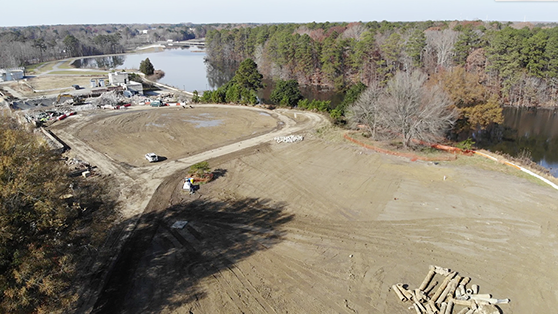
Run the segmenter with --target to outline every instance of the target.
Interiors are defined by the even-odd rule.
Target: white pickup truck
[[[157,162],[159,160],[158,156],[154,153],[147,153],[145,156],[146,159],[150,162]]]

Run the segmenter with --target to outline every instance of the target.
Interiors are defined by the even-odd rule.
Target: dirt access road
[[[124,207],[121,211],[123,218],[127,219],[142,213],[156,188],[169,176],[186,169],[193,164],[228,154],[272,140],[275,136],[283,136],[325,123],[321,116],[314,114],[299,114],[297,119],[290,118],[279,111],[272,112],[264,109],[215,105],[197,105],[193,109],[175,108],[164,108],[134,107],[125,111],[95,111],[81,114],[53,125],[49,128],[71,148],[71,154],[79,157],[98,167],[105,174],[110,174],[116,178],[121,189],[120,199],[125,201]],[[155,152],[163,158],[164,162],[148,164],[144,157],[146,152]],[[223,126],[223,130],[215,132]]]
[[[211,156],[178,158],[147,166],[136,163],[135,153],[118,156],[111,150],[111,141],[122,146],[116,152],[134,151],[133,145],[122,139],[135,133],[124,130],[153,122],[155,115],[128,121],[124,117],[144,112],[140,110],[118,115],[95,115],[55,126],[54,132],[98,164],[101,170],[119,173],[126,216],[133,218],[143,213],[93,310],[98,313],[412,313],[407,304],[398,301],[389,287],[399,281],[417,289],[431,264],[454,269],[480,286],[480,293],[489,293],[498,298],[510,298],[512,303],[500,306],[504,313],[553,313],[558,303],[556,260],[558,253],[558,193],[552,189],[508,174],[448,163],[411,162],[405,159],[373,153],[343,141],[339,133],[326,129],[310,130],[321,123],[316,117],[277,111],[277,118],[285,124],[280,131],[276,122],[267,124],[265,115],[247,116],[246,111],[236,114],[227,106],[209,114],[214,121],[221,110],[228,110],[228,115],[246,116],[245,124],[258,120],[262,128],[239,133],[246,143],[252,135],[261,144],[213,159],[210,166],[220,169],[220,176],[191,196],[181,191],[182,169],[190,163],[205,160]],[[233,136],[219,140],[222,134],[247,129],[241,125],[228,132],[229,123],[196,129],[192,126],[195,138],[205,136],[212,151],[223,145],[239,148]],[[274,134],[260,135],[270,129],[286,134],[303,133],[306,140],[295,144],[278,144],[271,141]],[[181,155],[182,146],[170,140],[168,149]],[[172,224],[179,220],[189,221],[184,229],[171,229]],[[147,130],[138,130],[148,144],[153,137]],[[103,123],[108,117],[119,117],[118,123]],[[165,127],[173,137],[175,128],[169,121]],[[95,132],[113,137],[87,137]],[[171,113],[163,109],[148,112]],[[193,123],[180,121],[184,128]]]
[[[101,173],[111,175],[117,184],[120,191],[119,199],[121,219],[127,223],[125,241],[142,218],[153,219],[152,212],[160,210],[151,208],[146,212],[146,207],[155,191],[167,177],[174,175],[183,178],[188,167],[196,163],[232,153],[270,141],[277,136],[283,136],[313,128],[326,123],[320,115],[309,113],[290,113],[280,110],[271,111],[252,107],[237,107],[217,105],[199,105],[186,109],[181,107],[156,109],[147,107],[135,107],[125,111],[83,112],[79,115],[55,124],[49,128],[71,149],[70,155],[86,161],[97,168]],[[157,151],[163,161],[158,163],[148,164],[143,155],[147,152]],[[96,297],[91,297],[86,303],[94,301]],[[209,132],[199,131],[208,128]],[[223,130],[215,132],[216,127]]]

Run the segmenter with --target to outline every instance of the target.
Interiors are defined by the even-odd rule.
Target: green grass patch
[[[26,74],[39,74],[52,70],[57,61],[50,61],[48,62],[44,62],[31,65],[25,67],[26,69]]]
[[[319,128],[315,130],[315,135],[319,138],[325,140],[329,142],[342,142],[346,141],[343,137],[345,130],[342,129],[334,125],[327,125]]]
[[[460,167],[473,167],[485,170],[498,172],[524,179],[537,185],[549,187],[549,185],[541,180],[527,173],[498,161],[495,161],[479,155],[475,154],[471,156],[461,155],[457,155],[457,159],[449,161],[437,161],[445,165]],[[452,154],[429,147],[421,146],[413,148],[404,148],[401,142],[393,141],[372,141],[366,133],[361,133],[355,132],[348,134],[353,138],[361,142],[375,147],[384,149],[399,153],[410,153],[418,156],[432,158],[432,159],[447,156],[452,156]],[[532,171],[553,182],[558,184],[556,178],[551,178],[527,166],[523,165],[523,167]],[[498,160],[506,159],[499,155]],[[513,163],[519,164],[517,161]]]
[[[142,49],[133,50],[129,53],[133,53],[142,54],[147,53],[160,52],[164,50],[163,48],[159,47],[150,47],[152,48]]]
[[[53,70],[55,65],[56,65],[56,62],[51,62],[47,63],[44,67],[40,68],[40,70],[41,72],[45,72]]]
[[[49,62],[41,62],[43,63],[39,63],[26,66],[25,69],[26,73],[39,73],[43,70],[41,69],[37,69],[40,67],[47,64]]]
[[[59,69],[75,69],[75,67],[73,67],[70,65],[73,60],[73,59],[71,60],[67,60],[63,62],[63,63],[58,66]]]

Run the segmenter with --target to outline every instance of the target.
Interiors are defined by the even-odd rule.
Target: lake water
[[[536,162],[549,169],[554,176],[558,177],[558,110],[533,110],[518,108],[504,108],[504,124],[489,134],[477,134],[475,139],[479,147],[496,152],[501,152],[516,156],[527,153]],[[155,68],[164,71],[165,75],[159,82],[188,91],[199,91],[215,89],[229,81],[234,75],[235,68],[230,67],[218,68],[204,62],[205,52],[195,48],[189,49],[169,49],[158,52],[128,54],[124,55],[83,58],[76,62],[76,66],[93,68],[104,67],[108,69],[138,69],[141,61],[149,58]],[[341,94],[330,91],[319,90],[311,87],[301,89],[304,96],[309,99],[332,100],[332,108],[343,99]],[[267,86],[259,95],[264,100],[268,99],[274,83],[266,80]]]
[[[138,53],[122,55],[85,58],[79,59],[74,62],[74,66],[81,68],[95,68],[118,69],[139,69],[140,62],[149,58],[155,69],[165,71],[165,76],[158,82],[188,91],[198,91],[209,90],[215,87],[208,81],[206,64],[204,62],[205,52],[196,47],[185,49],[166,49],[160,52]]]
[[[477,135],[477,143],[480,147],[496,152],[502,152],[513,156],[530,155],[532,160],[537,163],[550,170],[553,176],[558,177],[558,109],[538,109],[516,108],[504,108],[504,124],[494,130],[489,134]]]
[[[159,52],[137,53],[122,55],[104,56],[83,58],[75,60],[72,65],[78,68],[102,68],[110,70],[117,69],[125,69],[138,71],[140,63],[147,58],[149,58],[154,67],[163,71],[166,75],[158,82],[191,92],[196,90],[200,93],[205,90],[213,90],[225,84],[235,75],[236,66],[227,66],[217,67],[203,61],[206,55],[205,51],[195,47],[185,49],[166,49]],[[331,100],[333,108],[342,101],[343,95],[330,90],[326,90],[315,87],[301,87],[301,91],[304,97],[311,99],[326,100]],[[268,100],[274,85],[273,81],[269,80],[265,80],[266,87],[259,93],[259,97],[264,100]]]

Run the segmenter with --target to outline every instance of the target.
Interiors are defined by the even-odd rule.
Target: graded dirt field
[[[213,148],[265,133],[277,127],[277,121],[269,113],[246,110],[211,108],[189,108],[175,107],[156,110],[150,109],[132,112],[115,112],[109,116],[103,116],[77,130],[76,136],[96,150],[105,153],[117,161],[135,166],[146,166],[146,161],[144,157],[146,153],[152,152],[171,160],[195,154]]]
[[[389,289],[395,283],[407,283],[411,289],[418,288],[431,264],[446,267],[472,278],[471,284],[479,284],[481,293],[488,293],[499,299],[510,298],[512,303],[500,305],[503,313],[553,313],[558,303],[556,260],[558,256],[558,191],[512,175],[452,163],[412,162],[407,159],[374,153],[344,141],[340,132],[327,128],[310,113],[250,111],[233,108],[139,110],[82,117],[53,126],[53,132],[67,142],[75,153],[84,153],[98,164],[101,171],[126,173],[120,179],[136,186],[122,191],[128,202],[141,210],[129,210],[126,217],[136,217],[137,227],[128,239],[92,310],[97,313],[415,313]],[[203,156],[217,172],[217,178],[191,195],[181,190],[185,169],[197,156]],[[267,131],[304,134],[304,141],[290,144],[276,143],[262,134]],[[149,149],[169,158],[157,164],[145,164],[141,157]],[[225,144],[230,150],[228,154],[203,154]],[[235,138],[240,138],[247,147],[234,151]],[[188,221],[183,229],[170,228],[177,221]],[[206,127],[197,127],[203,120]],[[454,314],[463,308],[456,306]]]
[[[31,98],[46,95],[54,95],[71,91],[75,91],[72,85],[76,84],[82,87],[90,87],[90,79],[94,77],[103,77],[103,74],[92,76],[79,75],[73,76],[40,76],[29,78],[24,81],[14,82],[7,85],[23,96]]]

